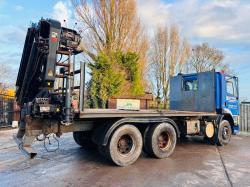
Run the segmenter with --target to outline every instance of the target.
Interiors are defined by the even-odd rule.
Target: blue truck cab
[[[232,133],[237,133],[239,129],[239,89],[238,78],[234,76],[229,75],[222,72],[208,71],[210,72],[205,72],[190,74],[179,74],[171,79],[170,84],[170,110],[179,110],[201,112],[209,112],[218,114],[222,118],[227,120],[230,124],[232,128]]]
[[[232,76],[227,74],[225,74],[222,72],[217,72],[215,73],[216,77],[216,112],[219,114],[227,115],[231,117],[233,120],[233,128],[235,134],[239,131],[239,116],[240,112],[239,101],[239,88],[238,79],[236,76]]]

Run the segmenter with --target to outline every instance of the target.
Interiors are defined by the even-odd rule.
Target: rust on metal
[[[57,67],[58,66],[69,67],[69,64],[65,63],[56,62]]]

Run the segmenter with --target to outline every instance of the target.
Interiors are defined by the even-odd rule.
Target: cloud
[[[149,29],[159,24],[172,24],[174,23],[179,25],[183,33],[189,38],[194,41],[195,40],[199,41],[202,40],[226,42],[237,43],[241,43],[250,44],[250,29],[249,25],[250,19],[250,1],[222,0],[206,0],[202,1],[196,0],[189,0],[171,1],[171,4],[167,1],[159,0],[150,0],[146,1],[142,0],[138,0],[138,11],[142,21]]]
[[[142,21],[149,29],[154,28],[160,25],[165,25],[168,21],[170,17],[170,9],[172,5],[161,1],[162,0],[146,0],[148,1],[143,0],[139,0],[137,5],[138,9],[138,12]]]
[[[9,45],[14,44],[18,44],[23,43],[25,38],[26,32],[26,31],[25,27],[21,26],[13,25],[3,25],[0,30],[0,36],[4,36],[5,37],[0,37],[0,44],[7,44]]]
[[[2,25],[1,29],[0,30],[0,36],[4,36],[0,38],[0,66],[3,64],[7,65],[11,67],[16,71],[19,66],[20,61],[23,47],[26,33],[26,27],[17,25],[13,25],[9,24],[11,25]],[[15,77],[15,71],[12,76]]]
[[[17,5],[13,8],[17,11],[20,11],[24,9],[24,7],[20,5]]]
[[[201,11],[198,15],[200,19],[196,19],[195,24],[192,32],[200,37],[211,39],[219,39],[220,41],[224,41],[234,43],[246,43],[250,44],[250,28],[246,25],[250,20],[250,2],[247,3],[243,1],[213,1],[206,3],[202,8],[201,6]]]
[[[52,17],[57,20],[61,22],[61,24],[65,25],[63,24],[65,19],[67,24],[69,24],[71,21],[72,12],[71,10],[71,6],[69,2],[61,1],[59,1],[54,5],[53,10]]]

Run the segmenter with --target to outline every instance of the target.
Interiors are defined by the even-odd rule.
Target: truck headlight
[[[234,125],[238,125],[240,121],[240,116],[233,116],[234,124]]]

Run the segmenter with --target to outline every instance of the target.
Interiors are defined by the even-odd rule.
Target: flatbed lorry
[[[16,84],[16,99],[21,108],[18,133],[14,137],[20,150],[33,159],[37,154],[31,146],[34,140],[44,140],[54,133],[59,138],[63,133],[72,132],[75,142],[84,148],[97,150],[105,157],[119,166],[126,166],[134,163],[139,157],[143,149],[150,156],[157,158],[167,158],[173,153],[178,138],[188,135],[198,135],[203,136],[213,145],[225,145],[229,143],[232,134],[237,131],[239,119],[238,82],[237,77],[227,75],[223,73],[214,71],[192,74],[179,74],[170,80],[170,110],[93,109],[84,109],[85,81],[85,67],[82,62],[79,70],[75,70],[75,60],[74,56],[82,52],[78,49],[82,38],[77,31],[67,28],[61,27],[60,22],[50,19],[41,19],[38,24],[34,24],[28,29]],[[79,106],[75,108],[72,104],[73,95],[76,91],[79,95]],[[75,75],[80,75],[80,85],[75,86]],[[56,87],[55,81],[61,85]],[[66,60],[62,61],[63,55]]]

